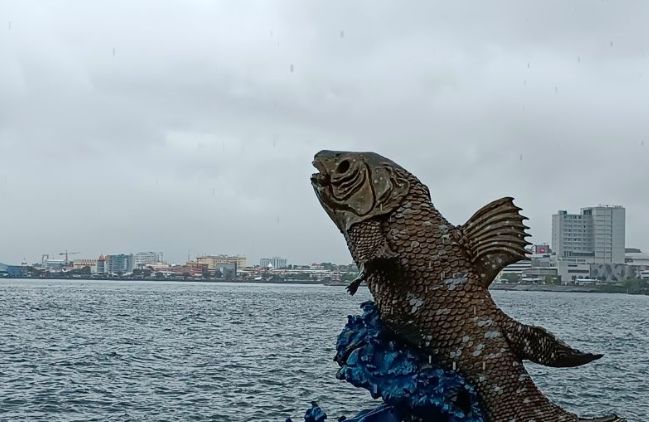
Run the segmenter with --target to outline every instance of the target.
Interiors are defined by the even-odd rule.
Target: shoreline
[[[18,278],[1,277],[0,282],[6,280],[11,280],[70,281],[98,282],[105,281],[118,281],[138,283],[139,282],[162,282],[215,283],[270,285],[317,285],[331,287],[346,287],[349,283],[339,282],[327,282],[311,280],[303,280],[283,281],[271,280],[267,281],[257,280],[249,280],[199,279],[184,279],[180,278],[162,279],[151,278],[147,279],[119,278],[49,278],[24,277]],[[619,289],[610,289],[601,288],[607,286],[578,286],[556,285],[519,284],[509,283],[493,283],[488,290],[501,291],[526,291],[561,293],[598,293],[637,294],[647,294],[645,293],[632,293]],[[360,286],[367,288],[364,284]]]
[[[531,291],[554,292],[569,292],[592,293],[608,293],[594,286],[580,286],[558,285],[548,285],[526,284],[502,283],[494,283],[490,286],[490,290],[515,291]]]

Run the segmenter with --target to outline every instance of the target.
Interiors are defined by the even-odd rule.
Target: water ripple
[[[364,289],[351,299],[342,288],[313,286],[252,285],[187,283],[28,281],[0,281],[0,421],[156,421],[177,420],[200,421],[282,421],[288,415],[300,417],[312,399],[320,401],[331,416],[346,414],[374,405],[368,394],[335,379],[336,364],[332,361],[336,337],[350,313],[359,313],[358,304],[370,298]],[[646,311],[649,298],[620,295],[564,294],[521,292],[495,292],[495,298],[505,311],[524,322],[545,326],[575,347],[588,351],[607,353],[602,360],[582,368],[556,369],[528,365],[537,383],[552,399],[573,411],[595,413],[614,411],[636,421],[649,420],[649,385],[649,316]]]

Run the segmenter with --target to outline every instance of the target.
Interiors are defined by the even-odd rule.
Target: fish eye
[[[349,170],[350,166],[350,164],[349,160],[345,159],[339,163],[336,169],[336,172],[339,173],[344,173]]]

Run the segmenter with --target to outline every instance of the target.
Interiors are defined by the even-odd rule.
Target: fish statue
[[[422,351],[444,368],[458,371],[475,386],[486,420],[495,422],[568,421],[614,422],[625,420],[613,415],[591,419],[581,418],[551,402],[536,386],[523,365],[525,360],[552,367],[576,367],[600,358],[601,354],[584,353],[569,346],[541,327],[526,325],[511,318],[496,305],[488,290],[490,284],[505,266],[527,258],[525,219],[511,197],[498,199],[479,209],[464,225],[456,226],[449,223],[433,205],[428,188],[412,174],[389,159],[373,152],[339,152],[326,150],[316,153],[313,163],[318,172],[311,176],[311,182],[319,202],[344,236],[350,252],[360,271],[359,275],[347,288],[352,295],[362,282],[366,282],[385,326],[403,341]]]

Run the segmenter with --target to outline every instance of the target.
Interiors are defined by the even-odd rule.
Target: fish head
[[[378,154],[371,152],[351,152],[322,150],[314,156],[313,166],[319,171],[311,176],[311,183],[322,206],[337,226],[343,233],[347,233],[352,225],[378,216],[389,214],[397,208],[409,192],[410,186],[409,178],[410,174],[400,166],[388,159]]]

